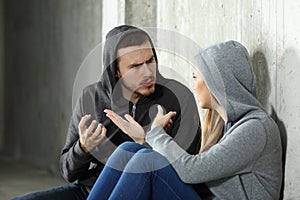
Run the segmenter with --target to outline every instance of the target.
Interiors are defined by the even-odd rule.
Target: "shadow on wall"
[[[299,89],[300,64],[300,53],[299,49],[291,48],[292,47],[285,49],[284,53],[282,54],[281,61],[278,66],[277,74],[278,84],[278,92],[279,116],[284,119],[286,128],[288,126],[289,135],[294,138],[290,138],[291,144],[290,151],[287,152],[292,154],[290,155],[293,157],[298,149],[292,149],[298,146],[296,141],[299,136],[299,121],[300,111],[299,100],[300,96]],[[288,192],[294,191],[293,193],[288,196],[297,194],[296,190],[292,187],[290,187],[292,185],[297,185],[297,181],[299,176],[298,174],[292,174],[295,176],[295,180],[286,180],[286,182],[289,186],[289,188]],[[289,166],[289,168],[293,168],[296,166]]]
[[[266,110],[268,111],[269,95],[270,95],[271,87],[270,79],[268,69],[268,64],[266,59],[263,53],[261,52],[255,52],[253,55],[252,59],[252,63],[255,75],[256,75],[256,96],[257,98]]]
[[[282,152],[283,171],[283,177],[282,184],[281,188],[280,199],[283,199],[284,190],[285,180],[284,182],[285,172],[286,155],[287,143],[287,134],[285,126],[282,120],[281,121],[275,111],[274,107],[272,106],[271,116],[274,120],[278,126],[280,131],[281,136]]]
[[[269,111],[271,116],[278,126],[280,131],[282,148],[283,173],[283,177],[281,190],[280,195],[280,199],[283,199],[284,189],[285,164],[286,158],[287,138],[287,134],[285,126],[283,122],[279,118],[273,106],[269,104],[269,98],[271,89],[271,85],[270,78],[268,70],[268,64],[266,59],[263,53],[258,51],[254,53],[252,59],[252,63],[255,75],[256,75],[256,80],[257,84],[256,93],[257,98],[267,111]]]

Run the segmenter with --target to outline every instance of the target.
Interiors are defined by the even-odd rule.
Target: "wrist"
[[[150,131],[158,127],[162,127],[163,129],[163,125],[152,125]]]
[[[145,144],[145,138],[139,138],[141,139],[136,139],[135,142],[142,145],[144,142]]]
[[[79,145],[82,150],[86,153],[89,153],[89,151],[79,140]]]

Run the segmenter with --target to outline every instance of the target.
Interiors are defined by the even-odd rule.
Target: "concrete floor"
[[[35,168],[27,164],[21,163],[0,157],[0,200],[6,200],[10,199],[15,196],[21,195],[26,193],[45,189],[57,186],[66,184],[66,182],[60,177],[58,175],[56,176],[47,171]]]

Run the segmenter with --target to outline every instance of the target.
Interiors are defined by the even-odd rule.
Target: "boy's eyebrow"
[[[140,62],[142,63],[132,63],[128,66],[141,65],[144,63],[144,62]],[[154,58],[154,55],[151,55],[145,62],[146,62]]]

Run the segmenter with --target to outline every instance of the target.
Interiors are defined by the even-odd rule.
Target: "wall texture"
[[[135,26],[142,27],[156,27],[157,5],[157,0],[141,0],[137,1],[133,0],[125,0],[125,23],[128,24],[134,24]]]
[[[51,1],[45,0],[30,0],[26,1],[8,0],[6,4],[5,29],[6,39],[5,43],[6,59],[6,79],[5,83],[6,88],[5,97],[6,102],[5,110],[6,128],[5,143],[5,154],[33,163],[38,166],[47,168],[52,171],[57,171],[60,151],[64,144],[72,108],[71,104],[74,79],[81,63],[86,56],[101,40],[101,13],[102,9],[101,1],[95,0],[82,1],[78,0],[55,0]]]
[[[258,82],[258,88],[257,93],[259,99],[268,111],[276,120],[280,127],[284,145],[286,149],[286,156],[284,187],[284,199],[300,199],[300,195],[299,191],[300,185],[300,165],[299,148],[300,137],[299,133],[300,129],[300,106],[299,102],[300,96],[300,83],[298,78],[300,74],[300,27],[297,19],[300,19],[300,2],[289,0],[273,0],[269,1],[257,0],[250,1],[230,0],[209,1],[203,0],[184,0],[180,1],[172,0],[160,0],[158,3],[158,13],[157,24],[158,28],[164,28],[177,31],[191,38],[203,47],[205,47],[216,42],[232,39],[242,42],[248,49],[251,55]],[[175,68],[180,72],[184,71],[182,65]],[[177,66],[176,63],[169,63],[169,65]]]

